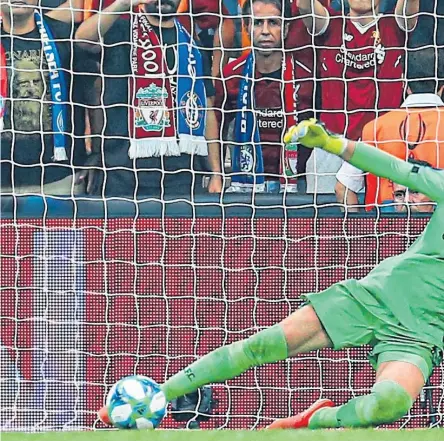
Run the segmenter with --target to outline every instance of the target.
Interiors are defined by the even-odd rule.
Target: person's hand
[[[345,139],[337,135],[331,133],[326,129],[324,125],[314,118],[305,120],[295,126],[292,126],[287,132],[284,137],[284,143],[286,144],[299,143],[308,148],[320,148],[337,155],[341,155],[345,149],[346,143]]]
[[[223,184],[222,176],[220,175],[212,175],[209,182],[208,187],[208,192],[211,193],[220,193],[222,192]]]
[[[85,168],[76,173],[74,183],[76,185],[80,185],[85,183],[86,187],[85,189],[86,193],[90,195],[98,193],[100,185],[100,170],[97,169],[101,167],[101,159],[100,154],[94,153],[89,155],[84,165]]]
[[[129,11],[138,6],[142,4],[152,3],[154,1],[152,0],[116,0],[116,6],[117,4],[119,10],[123,12],[124,11]],[[158,0],[153,0],[156,1]]]

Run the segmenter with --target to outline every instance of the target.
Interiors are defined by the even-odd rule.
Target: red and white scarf
[[[207,143],[204,135],[206,99],[201,99],[195,90],[202,89],[203,80],[195,77],[196,70],[190,69],[191,63],[195,61],[193,42],[189,34],[183,35],[184,31],[179,23],[175,24],[178,34],[178,83],[176,94],[178,99],[174,100],[171,82],[168,75],[168,66],[158,37],[144,14],[137,14],[133,17],[132,26],[132,51],[131,60],[133,72],[130,89],[132,104],[129,114],[129,125],[131,137],[129,155],[132,158],[167,156],[177,156],[183,153],[202,155],[208,155]],[[185,97],[178,96],[183,74],[181,69],[186,71],[187,80],[193,84]],[[188,41],[185,51],[180,47],[184,38]],[[198,126],[198,134],[193,130]]]
[[[283,72],[284,86],[284,94],[285,126],[282,135],[283,137],[289,128],[297,124],[297,112],[298,92],[300,85],[296,85],[295,70],[295,60],[293,54],[286,54],[284,62],[285,64]],[[297,178],[294,177],[297,173],[298,152],[296,146],[287,146],[283,143],[283,147],[281,155],[280,171],[282,176],[280,179],[281,185],[281,191],[285,190],[289,192],[297,192]]]

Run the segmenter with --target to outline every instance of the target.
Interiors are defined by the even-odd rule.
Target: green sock
[[[288,353],[287,344],[284,333],[280,325],[275,325],[248,338],[219,348],[204,356],[167,380],[161,387],[168,401],[196,390],[200,387],[209,383],[220,382],[236,377],[252,367],[287,359]]]
[[[403,387],[394,381],[386,380],[374,385],[370,394],[358,397],[351,400],[342,406],[338,407],[321,409],[312,416],[309,422],[309,429],[349,427],[351,428],[375,426],[386,423],[392,423],[405,415],[413,404],[413,400]]]

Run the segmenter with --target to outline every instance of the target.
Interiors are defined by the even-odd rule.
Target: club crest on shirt
[[[377,64],[381,64],[384,62],[386,55],[386,50],[382,43],[380,32],[377,30],[373,32],[372,37],[373,39],[374,37],[375,45],[375,54],[377,62]]]
[[[372,37],[375,41],[375,46],[381,44],[381,39],[380,32],[377,30],[372,33]]]
[[[203,121],[204,114],[202,101],[198,95],[191,91],[187,91],[181,98],[179,102],[180,110],[186,122],[190,129],[195,130],[199,128]]]
[[[137,108],[135,111],[135,126],[142,128],[146,131],[162,131],[163,129],[171,126],[170,116],[170,112],[166,103],[168,96],[168,92],[165,88],[159,87],[152,83],[147,87],[139,89],[136,94]]]

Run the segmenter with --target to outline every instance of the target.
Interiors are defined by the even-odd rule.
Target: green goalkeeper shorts
[[[348,280],[334,285],[322,292],[303,296],[314,309],[320,321],[333,344],[335,350],[366,345],[371,345],[373,349],[369,356],[370,363],[376,370],[382,362],[395,361],[401,361],[413,364],[420,369],[426,382],[432,372],[434,367],[441,362],[440,351],[432,344],[422,341],[420,337],[412,339],[412,334],[399,323],[388,309],[380,305],[375,315],[376,300],[372,302],[372,313],[365,307],[365,303],[357,299],[371,299],[371,294],[355,280]]]

